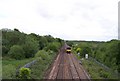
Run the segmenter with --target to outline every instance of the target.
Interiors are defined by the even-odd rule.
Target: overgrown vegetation
[[[6,79],[15,78],[15,74],[16,70],[19,66],[23,66],[24,64],[29,62],[35,59],[40,59],[41,57],[42,61],[41,60],[39,64],[40,66],[40,67],[45,67],[41,69],[38,69],[42,71],[38,71],[39,72],[39,76],[41,74],[40,72],[43,71],[42,73],[45,73],[44,72],[43,69],[47,68],[52,61],[53,58],[57,53],[59,49],[62,45],[63,44],[63,40],[59,38],[55,38],[50,35],[41,36],[34,33],[28,34],[21,32],[17,29],[15,28],[14,30],[8,29],[1,29],[0,31],[2,31],[2,47],[3,67],[2,65],[3,71],[2,70],[3,74],[3,78]],[[36,71],[35,67],[31,68],[32,69],[34,69],[34,70],[35,72],[32,74],[35,74]],[[28,59],[26,63],[25,59]],[[39,77],[38,75],[36,78]],[[37,67],[38,68],[39,68],[39,66]],[[34,75],[30,75],[33,76],[34,76]],[[14,64],[15,62],[15,66]],[[31,77],[33,78],[35,77]],[[32,70],[31,71],[33,72]]]
[[[47,50],[52,50],[56,52],[58,51],[58,47],[59,49],[62,44],[63,40],[59,39],[60,38],[55,38],[50,35],[42,36],[37,35],[34,33],[28,34],[24,34],[26,33],[21,32],[17,29],[12,30],[8,29],[4,29],[0,30],[1,32],[2,30],[2,53],[3,57],[6,56],[16,59],[21,59],[34,57],[37,51],[40,50],[45,49],[43,50],[49,51]],[[20,57],[22,58],[19,58]]]
[[[101,63],[107,66],[113,70],[119,73],[120,73],[120,40],[113,40],[105,42],[91,41],[69,41],[70,44],[70,42],[73,43],[72,48],[73,52],[78,55],[75,55],[80,59],[86,56],[84,55],[87,54],[90,56],[88,57],[92,57],[94,58]],[[101,75],[98,76],[103,76],[101,72]],[[96,68],[91,67],[94,69]],[[77,54],[80,53],[80,55]],[[87,60],[86,64],[88,62]],[[107,73],[104,74],[107,75]],[[89,65],[88,67],[90,67]],[[97,76],[96,74],[95,76]]]
[[[119,77],[119,75],[112,70],[111,69],[109,70],[105,69],[105,68],[98,64],[93,60],[91,59],[87,59],[89,60],[84,59],[83,61],[82,59],[82,63],[86,70],[90,75],[91,78],[94,79],[118,79]]]
[[[21,69],[20,67],[19,76],[18,78],[23,79],[30,79],[31,74],[31,70],[28,68],[26,68],[22,67]]]
[[[4,57],[2,60],[2,78],[5,79],[13,79],[17,78],[16,75],[16,70],[23,66],[27,63],[32,62],[30,61],[37,59],[35,58],[30,58],[19,60],[12,59],[8,57]]]
[[[10,49],[8,53],[8,55],[12,58],[14,58],[18,60],[25,58],[24,51],[22,47],[18,45],[13,45]]]
[[[2,74],[3,74],[2,78],[5,79],[11,79],[15,78],[16,70],[17,69],[27,63],[33,60],[37,59],[39,60],[36,64],[31,67],[30,66],[31,71],[31,75],[30,78],[35,79],[39,79],[43,78],[44,73],[47,69],[51,63],[53,59],[56,55],[60,47],[62,46],[63,42],[64,41],[59,38],[55,38],[50,35],[43,36],[37,35],[34,33],[28,34],[21,32],[17,29],[12,30],[10,29],[3,29],[1,30],[2,32]],[[110,68],[115,71],[120,73],[120,40],[112,40],[110,41],[105,42],[91,41],[66,41],[69,46],[72,46],[72,49],[74,53],[80,59],[86,56],[84,55],[87,54],[91,57],[95,58],[98,61],[102,63]],[[90,61],[86,60],[85,59],[84,64],[87,69],[89,71],[87,72],[94,73],[90,75],[94,78],[106,78],[115,77],[109,74],[111,73],[104,71],[100,66],[96,67],[98,66],[93,62],[95,61],[88,60]],[[97,70],[100,73],[98,74],[97,75]],[[99,69],[96,69],[97,67]],[[95,66],[96,68],[94,68]]]
[[[53,61],[54,57],[55,59],[56,53],[51,53],[53,52],[49,53],[48,52],[49,56],[45,56],[47,55],[41,56],[44,58],[39,58],[39,60],[36,64],[31,67],[31,78],[34,79],[43,79],[44,73],[45,72],[46,72],[48,68]],[[40,55],[43,55],[40,53],[39,51]],[[39,57],[39,56],[38,55],[38,57]],[[45,59],[45,57],[46,57],[46,58]],[[38,69],[38,67],[39,67],[39,68]]]

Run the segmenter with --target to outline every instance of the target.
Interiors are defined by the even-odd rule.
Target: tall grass
[[[39,60],[36,64],[31,67],[31,78],[34,79],[43,79],[45,74],[45,73],[49,67],[56,55],[56,53],[52,53],[54,54],[48,55],[43,58],[41,58]],[[48,59],[43,59],[46,58]]]
[[[11,79],[15,78],[15,74],[17,69],[19,68],[17,67],[20,67],[31,61],[35,59],[35,58],[26,59],[22,60],[17,60],[8,58],[4,57],[6,58],[3,58],[2,63],[2,79]]]
[[[3,76],[2,74],[2,79],[16,79],[15,74],[16,76],[16,70],[20,67],[21,67],[30,62],[36,59],[38,60],[35,64],[30,67],[31,73],[31,78],[34,79],[42,79],[46,70],[47,70],[50,64],[52,63],[53,59],[56,55],[55,51],[54,53],[48,53],[46,54],[47,55],[41,54],[45,56],[35,56],[37,57],[27,59],[19,60],[12,59],[8,57],[4,57],[2,61],[2,72]]]
[[[116,76],[112,70],[107,70],[103,67],[98,64],[92,60],[88,60],[84,59],[83,61],[82,59],[82,63],[85,68],[90,75],[91,78],[94,79],[118,79],[119,77],[117,75]]]

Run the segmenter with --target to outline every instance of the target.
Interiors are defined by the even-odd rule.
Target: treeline
[[[120,41],[118,40],[113,40],[106,42],[99,45],[98,46],[92,55],[92,56],[102,63],[115,70],[118,70],[120,73]]]
[[[5,57],[7,56],[8,57],[19,60],[21,59],[34,57],[36,53],[40,50],[49,51],[57,52],[58,50],[61,46],[63,42],[63,40],[59,38],[55,38],[50,35],[41,36],[34,33],[28,34],[21,32],[17,29],[12,30],[10,29],[1,29],[0,31],[2,31],[2,56]]]
[[[100,42],[96,41],[98,42],[90,41],[92,42],[88,41],[89,42],[85,41],[79,41],[79,43],[77,42],[68,42],[68,44],[72,45],[73,43],[73,51],[74,49],[76,53],[80,52],[80,57],[85,57],[85,54],[90,54],[88,55],[94,58],[100,62],[106,65],[114,70],[118,70],[116,71],[120,72],[120,40],[112,40],[110,41],[104,42]]]

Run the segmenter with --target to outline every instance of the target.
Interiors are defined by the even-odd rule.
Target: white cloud
[[[118,26],[117,26],[118,4],[118,0],[0,0],[0,27],[3,28],[9,28],[14,29],[12,28],[17,28],[22,31],[28,33],[34,32],[34,33],[42,35],[49,34],[54,35],[52,36],[59,37],[64,39],[79,40],[109,40],[115,38],[117,39]]]

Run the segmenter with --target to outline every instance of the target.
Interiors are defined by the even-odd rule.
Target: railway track
[[[73,80],[77,81],[75,80],[80,81],[85,80],[90,81],[90,79],[88,75],[85,71],[81,64],[79,64],[79,62],[75,56],[71,53],[72,54],[67,54],[65,51],[65,49],[67,45],[65,44],[61,49],[51,68],[49,72],[48,72],[46,77],[45,75],[45,79],[60,80],[58,79],[62,80],[60,79],[69,80]]]

